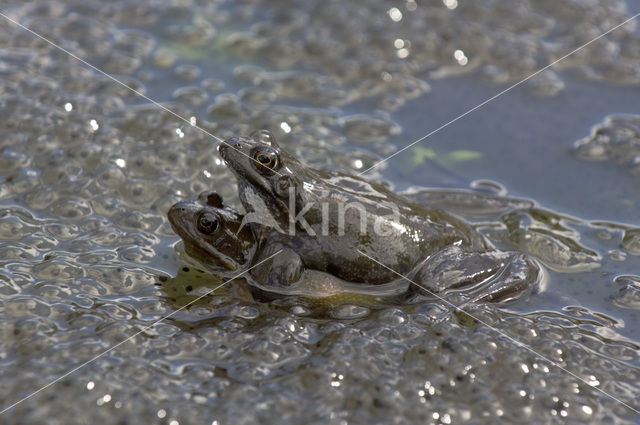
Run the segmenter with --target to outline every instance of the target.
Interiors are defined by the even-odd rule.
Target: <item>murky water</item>
[[[9,406],[98,355],[95,360],[2,414],[0,422],[9,424],[130,423],[218,424],[289,423],[567,423],[640,423],[640,416],[621,402],[637,409],[640,375],[638,312],[640,305],[640,193],[638,181],[640,82],[640,34],[632,22],[366,174],[402,189],[411,186],[467,187],[480,178],[496,181],[513,194],[537,201],[535,210],[490,219],[479,226],[499,245],[530,252],[547,266],[547,280],[540,292],[511,304],[470,306],[464,315],[434,302],[408,305],[349,296],[316,302],[296,298],[254,303],[240,284],[222,288],[185,310],[178,309],[220,283],[216,278],[183,265],[172,245],[177,241],[165,215],[171,204],[213,187],[232,205],[239,206],[233,177],[217,156],[216,142],[196,128],[142,98],[0,16],[0,365],[2,369],[1,409]],[[461,1],[399,2],[103,1],[83,0],[28,2],[8,0],[0,11],[221,138],[265,127],[275,132],[281,143],[313,167],[354,172],[365,169],[639,11],[638,1]],[[518,339],[547,360],[504,336]]]

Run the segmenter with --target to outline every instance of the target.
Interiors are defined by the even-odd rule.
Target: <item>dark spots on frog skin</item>
[[[190,271],[189,267],[183,267],[182,269],[183,273],[184,271],[185,273]]]
[[[194,288],[190,285],[189,284],[186,288],[186,289],[187,292],[191,292],[193,289]]]
[[[289,188],[293,186],[293,184],[292,180],[290,176],[283,176],[276,181],[275,188],[275,192],[278,196],[283,198],[287,196],[289,191]]]

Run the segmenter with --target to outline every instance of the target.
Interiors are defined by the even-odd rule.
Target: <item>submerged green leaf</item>
[[[412,149],[413,153],[412,157],[411,162],[413,166],[417,166],[423,163],[427,159],[436,159],[436,153],[433,149],[427,148],[421,146],[417,146]]]
[[[188,44],[176,43],[170,43],[159,46],[156,50],[155,55],[155,62],[157,66],[164,67],[171,66],[179,59],[184,59],[193,61],[198,60],[205,60],[210,54],[210,48],[206,46],[196,46]]]
[[[411,165],[415,167],[420,165],[425,162],[425,160],[430,159],[435,160],[444,165],[451,166],[463,162],[479,158],[483,155],[481,152],[469,150],[456,150],[445,153],[437,153],[434,149],[417,146],[412,149],[413,155],[411,158]]]
[[[446,165],[450,165],[475,159],[482,157],[482,153],[477,151],[465,150],[456,150],[450,152],[444,157],[441,160],[442,163]]]

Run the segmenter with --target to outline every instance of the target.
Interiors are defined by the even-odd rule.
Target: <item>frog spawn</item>
[[[640,115],[610,115],[601,123],[593,127],[590,135],[574,143],[574,151],[576,156],[581,159],[591,161],[611,161],[625,166],[628,171],[636,175],[640,175]]]
[[[128,105],[136,96],[75,63],[25,32],[6,23],[0,32],[2,51],[3,127],[0,195],[5,204],[1,211],[3,242],[0,249],[2,306],[1,357],[12,364],[3,373],[2,399],[10,401],[50,382],[83,362],[185,304],[173,302],[154,286],[159,266],[174,271],[173,262],[165,267],[167,237],[176,240],[162,215],[174,201],[216,185],[226,199],[232,197],[225,168],[214,162],[214,146],[187,126],[181,139],[176,138],[176,121],[152,107]],[[566,417],[578,421],[634,423],[635,419],[611,400],[583,385],[570,382],[567,376],[468,319],[436,322],[429,318],[440,306],[384,308],[378,313],[336,315],[340,320],[308,318],[289,314],[289,308],[271,304],[256,317],[255,311],[189,321],[190,315],[154,327],[31,400],[2,415],[9,422],[51,423],[63,416],[66,423],[158,422],[212,423],[212,408],[219,423],[304,422],[312,411],[318,422],[426,422],[466,420],[471,415],[496,421]],[[106,63],[118,74],[131,71],[145,55],[109,43],[132,38],[121,34],[127,26],[139,27],[180,16],[183,30],[166,28],[170,40],[190,39],[210,45],[214,34],[193,22],[199,19],[221,26],[230,15],[196,1],[145,4],[128,1],[56,0],[45,2],[7,1],[12,16],[63,43],[74,33],[74,52]],[[628,390],[638,383],[636,347],[611,333],[611,322],[582,315],[571,321],[564,316],[544,313],[514,316],[488,308],[472,310],[475,317],[493,317],[489,324],[513,331],[536,349],[549,353],[595,385],[606,385],[620,400],[635,400]],[[349,169],[351,162],[336,112],[322,108],[304,111],[272,105],[257,113],[249,97],[239,92],[242,109],[251,113],[205,123],[207,129],[234,132],[256,120],[264,124],[289,122],[297,133],[304,133],[295,149],[308,155],[316,167]],[[564,42],[618,17],[620,2],[550,2],[551,16],[586,14],[581,26],[562,23],[563,33],[572,33]],[[421,82],[402,85],[403,73],[394,72],[390,83],[373,68],[370,78],[388,108],[425,89]],[[145,69],[121,79],[137,88],[150,79]],[[160,147],[172,152],[180,142],[186,156],[154,158]],[[366,49],[351,69],[371,71],[360,62],[376,59]],[[153,248],[131,265],[129,249]],[[48,163],[59,147],[72,160]],[[94,15],[95,30],[78,19],[79,14]],[[381,35],[390,28],[385,14],[374,32]],[[435,42],[444,60],[453,61],[446,46]],[[502,5],[507,12],[522,9],[520,1]],[[91,171],[117,169],[104,180]],[[154,30],[146,27],[136,44],[150,38]],[[318,59],[329,68],[341,65],[325,56]],[[363,149],[365,167],[377,158]],[[612,56],[588,54],[589,58],[611,62]],[[246,26],[265,18],[257,12]],[[239,9],[264,10],[237,2]],[[132,177],[139,179],[130,191],[126,184]],[[519,49],[512,50],[514,62],[522,58]],[[636,246],[632,232],[624,246]],[[210,170],[215,179],[205,178],[201,170]],[[174,104],[183,115],[194,112]],[[336,19],[336,13],[327,13],[327,23]],[[94,132],[91,120],[97,120],[100,129]],[[72,211],[76,201],[81,208],[76,216]],[[356,84],[363,80],[344,73]],[[346,2],[335,2],[334,9],[344,7]],[[374,151],[385,154],[382,143]],[[82,207],[90,202],[91,214]]]

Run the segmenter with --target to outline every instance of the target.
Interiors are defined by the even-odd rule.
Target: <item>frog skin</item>
[[[304,269],[324,271],[348,282],[379,284],[398,279],[400,273],[428,292],[440,292],[446,289],[491,282],[498,286],[484,289],[498,298],[509,292],[510,287],[519,290],[538,281],[539,269],[535,263],[521,253],[496,251],[488,241],[468,223],[442,210],[414,203],[383,186],[347,174],[330,174],[307,167],[280,147],[269,131],[259,130],[246,137],[232,137],[219,147],[220,154],[237,177],[240,198],[248,214],[260,219],[252,228],[258,244],[257,259],[265,259],[279,251],[277,256],[258,267],[263,284],[286,286],[296,281]],[[360,209],[354,211],[349,205],[359,205]],[[340,223],[340,204],[344,209]]]
[[[182,201],[173,205],[168,212],[168,218],[173,229],[183,240],[187,254],[200,262],[212,271],[222,272],[226,271],[241,272],[248,268],[255,255],[257,245],[251,230],[242,223],[243,216],[236,211],[223,205],[222,199],[216,192],[208,191],[200,194],[197,201]]]
[[[187,253],[208,270],[224,278],[234,278],[244,271],[248,270],[256,251],[256,243],[252,233],[245,224],[243,215],[232,209],[223,205],[222,198],[213,191],[201,193],[197,201],[182,201],[175,204],[170,208],[168,215],[172,228],[182,239]],[[322,298],[341,295],[346,293],[366,295],[375,297],[382,296],[394,296],[406,293],[407,283],[399,281],[384,285],[375,285],[351,284],[326,273],[313,270],[305,270],[295,285],[291,285],[278,291],[278,295],[295,295],[313,298]],[[249,280],[258,290],[253,292],[268,300],[275,295],[269,285],[260,287],[250,273]]]

